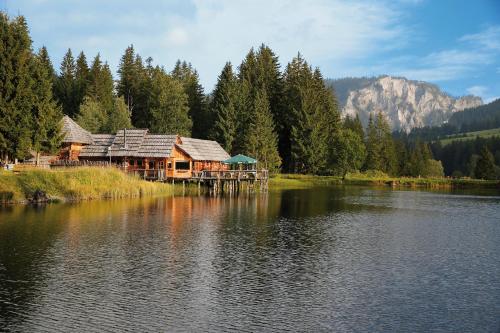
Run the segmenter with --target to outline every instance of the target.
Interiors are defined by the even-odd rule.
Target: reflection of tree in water
[[[16,206],[0,210],[0,329],[10,327],[22,321],[24,314],[28,312],[31,305],[36,303],[37,293],[39,286],[44,283],[45,274],[44,266],[50,263],[50,248],[57,239],[58,235],[64,228],[65,209],[59,205],[52,205],[44,207]]]

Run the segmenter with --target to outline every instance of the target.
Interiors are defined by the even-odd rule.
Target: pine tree
[[[106,126],[108,118],[106,111],[100,102],[90,96],[86,96],[83,101],[80,107],[79,113],[75,121],[83,128],[87,130],[92,133],[101,133],[106,132]]]
[[[151,96],[151,106],[150,110],[151,118],[149,127],[152,132],[161,133],[176,134],[184,136],[190,136],[192,128],[192,122],[188,114],[188,98],[181,83],[175,80],[161,69],[158,67],[153,70]]]
[[[245,134],[245,139],[244,143],[245,149],[245,153],[257,159],[260,166],[268,170],[275,172],[279,169],[281,162],[277,148],[278,141],[278,137],[275,131],[273,118],[269,107],[269,103],[265,89],[260,92],[257,92],[255,97],[252,115],[252,119],[248,130]]]
[[[97,54],[93,61],[92,65],[90,69],[89,78],[89,86],[87,94],[100,103],[106,112],[110,112],[112,110],[114,102],[114,91],[113,78],[111,72],[107,63],[102,64],[99,53]]]
[[[77,114],[79,106],[77,99],[75,98],[76,84],[75,78],[76,68],[74,60],[71,50],[69,48],[63,59],[61,64],[60,73],[56,81],[55,90],[55,96],[58,101],[62,105],[63,113],[71,117],[73,117]]]
[[[344,128],[352,130],[355,133],[362,139],[366,138],[365,137],[363,126],[359,117],[359,114],[355,114],[357,115],[353,118],[352,118],[348,115],[345,117],[344,122]]]
[[[393,139],[389,123],[383,114],[380,111],[377,115],[376,125],[380,142],[380,147],[381,151],[380,155],[381,159],[381,171],[392,175],[397,172],[397,158]]]
[[[181,62],[178,60],[172,73],[173,78],[181,82],[188,97],[189,115],[193,122],[192,132],[191,136],[195,138],[207,138],[208,132],[211,125],[211,120],[208,113],[208,108],[203,88],[199,82],[198,72],[192,68],[191,64],[187,64],[185,61]]]
[[[119,130],[125,128],[130,128],[132,127],[130,114],[127,106],[124,101],[123,97],[116,97],[114,101],[114,106],[111,112],[108,114],[107,118],[105,132],[114,134]]]
[[[370,114],[367,129],[366,147],[367,155],[364,170],[381,170],[382,168],[381,155],[380,157],[381,151],[381,146],[380,148],[381,143],[379,139],[375,122],[371,113]]]
[[[31,49],[31,43],[25,18],[20,16],[10,21],[6,14],[0,12],[0,35],[2,42],[0,49],[1,69],[0,92],[0,152],[5,160],[26,157],[31,144],[31,111],[34,99],[33,88],[34,83],[31,76],[31,72],[33,57]]]
[[[365,145],[360,135],[351,129],[347,128],[342,130],[340,135],[334,144],[336,151],[336,162],[334,167],[337,174],[341,175],[344,180],[348,172],[359,170],[362,167],[365,160],[366,152]]]
[[[53,99],[52,90],[52,73],[47,70],[46,57],[45,53],[42,48],[38,55],[33,58],[31,71],[34,82],[33,90],[34,98],[31,113],[31,149],[36,152],[36,164],[39,164],[40,152],[54,152],[59,146],[62,138],[59,126],[62,116],[62,112],[60,108]]]
[[[210,111],[214,120],[213,126],[210,132],[210,138],[218,142],[227,152],[234,152],[233,148],[235,143],[237,127],[236,110],[236,80],[233,72],[231,63],[227,62],[219,76],[219,78],[213,93],[213,98],[210,105]]]
[[[289,161],[290,171],[316,174],[329,172],[334,159],[332,143],[338,135],[339,123],[340,119],[335,99],[327,90],[319,70],[313,71],[300,54],[288,64],[284,75],[286,103],[289,116],[288,125],[290,129],[290,144],[291,160]]]
[[[87,95],[87,92],[90,81],[90,70],[83,50],[78,56],[76,61],[75,72],[75,102],[81,105],[85,96]]]
[[[474,172],[476,178],[481,179],[489,180],[496,179],[496,168],[495,164],[494,157],[490,151],[485,145],[481,150],[480,156],[476,163]]]
[[[148,110],[150,90],[150,77],[147,75],[141,56],[135,53],[133,45],[130,45],[125,51],[120,61],[118,72],[119,76],[119,79],[117,83],[117,95],[122,96],[132,117],[132,122],[135,126],[144,127],[149,123],[149,117]]]
[[[48,74],[48,78],[49,78],[52,85],[55,85],[55,83],[57,76],[52,63],[49,56],[46,46],[42,46],[39,51],[38,56],[38,58],[42,65],[44,67]],[[52,94],[53,96],[53,91]]]

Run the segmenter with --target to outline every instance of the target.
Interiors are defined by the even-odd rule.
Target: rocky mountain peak
[[[458,98],[453,97],[441,91],[436,85],[425,82],[409,80],[403,77],[382,76],[375,78],[351,78],[328,81],[337,93],[342,110],[342,116],[348,115],[354,117],[357,113],[366,126],[370,113],[376,113],[380,111],[385,114],[394,130],[403,130],[409,132],[413,127],[438,126],[446,122],[453,113],[464,109],[478,106],[483,104],[481,98],[474,96],[466,96]]]

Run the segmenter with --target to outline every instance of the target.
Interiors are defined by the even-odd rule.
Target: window
[[[189,170],[190,168],[190,162],[188,161],[177,161],[179,162],[175,162],[175,168],[178,170]]]
[[[149,161],[148,168],[150,169],[154,169],[154,161]]]
[[[167,168],[170,169],[172,169],[172,162],[169,161],[167,164]]]
[[[137,160],[136,162],[138,167],[141,167],[142,165],[142,160]]]
[[[164,169],[164,161],[160,161],[159,164],[159,169]]]

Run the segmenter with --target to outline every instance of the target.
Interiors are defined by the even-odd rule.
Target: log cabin
[[[228,169],[228,165],[221,163],[231,156],[215,141],[189,138],[177,135],[157,134],[152,134],[146,129],[123,129],[114,134],[92,134],[82,128],[70,118],[65,116],[63,120],[64,145],[59,156],[63,160],[87,162],[107,162],[121,167],[128,172],[137,174],[144,178],[161,180],[174,179],[188,179],[203,171],[223,171]]]

